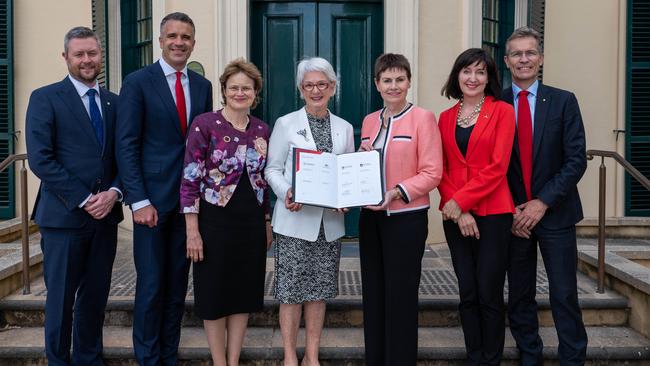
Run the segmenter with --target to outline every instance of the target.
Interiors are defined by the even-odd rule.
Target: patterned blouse
[[[194,119],[188,132],[184,162],[183,176],[181,182],[180,195],[181,213],[199,213],[199,199],[203,198],[207,202],[218,206],[225,207],[232,196],[241,177],[245,176],[243,170],[245,166],[258,203],[265,206],[265,212],[269,213],[269,205],[267,185],[263,173],[266,162],[267,146],[270,135],[270,129],[267,124],[253,116],[249,116],[250,123],[246,131],[240,131],[234,128],[223,116],[221,110],[202,114]]]

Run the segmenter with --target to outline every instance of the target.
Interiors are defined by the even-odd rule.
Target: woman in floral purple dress
[[[189,129],[184,164],[184,172],[181,184],[181,210],[185,214],[187,235],[187,255],[193,262],[195,314],[204,320],[204,326],[214,365],[237,365],[250,312],[262,311],[263,300],[266,252],[271,243],[268,195],[263,173],[266,162],[267,146],[270,130],[267,124],[248,113],[255,106],[262,87],[262,80],[259,70],[251,63],[239,58],[228,64],[220,78],[223,109],[197,116]]]

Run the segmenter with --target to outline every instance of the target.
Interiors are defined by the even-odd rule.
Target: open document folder
[[[293,183],[294,201],[302,204],[333,208],[341,208],[356,207],[381,204],[384,194],[381,165],[381,154],[378,150],[342,154],[338,155],[299,148],[293,148]]]

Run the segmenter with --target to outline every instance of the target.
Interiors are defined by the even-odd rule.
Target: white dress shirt
[[[176,70],[171,66],[162,58],[158,60],[166,79],[175,104],[176,102]],[[185,100],[188,127],[191,122],[190,117],[191,105],[189,80],[187,72],[187,65],[180,72],[182,73],[181,78],[181,84],[183,88]],[[152,204],[148,198],[131,204],[132,211],[136,211]]]
[[[76,79],[72,75],[68,75],[69,80],[71,81],[80,97],[85,108],[90,118],[89,95],[88,97],[87,93],[90,88],[96,90],[95,100],[103,119],[103,112],[101,107],[102,105],[100,97],[100,92],[98,83],[95,80],[95,85],[91,88]],[[115,190],[118,194],[118,201],[121,201],[123,196],[121,190],[115,187],[111,187],[110,190]],[[91,193],[78,207],[82,208],[92,196]]]

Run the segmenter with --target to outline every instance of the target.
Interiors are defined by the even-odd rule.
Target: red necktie
[[[176,97],[176,103],[177,111],[179,116],[181,132],[184,137],[186,135],[187,121],[186,106],[184,92],[181,81],[181,77],[182,73],[177,70],[176,75],[175,91]]]
[[[517,134],[519,146],[519,151],[523,180],[526,192],[527,199],[532,200],[531,188],[532,170],[532,150],[533,140],[532,121],[529,103],[527,97],[530,92],[523,90],[519,92],[518,102],[517,125]]]

